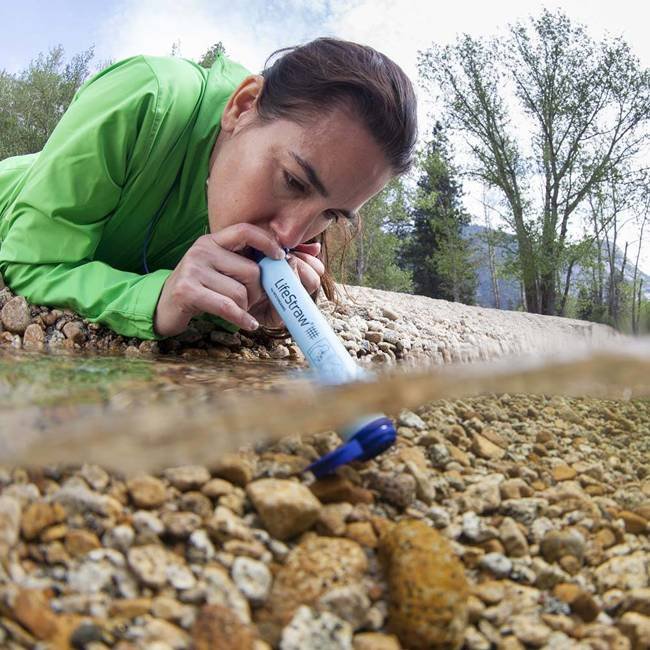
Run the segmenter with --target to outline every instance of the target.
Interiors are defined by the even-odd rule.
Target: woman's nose
[[[287,248],[293,248],[307,239],[310,228],[314,218],[303,213],[304,214],[296,214],[296,212],[283,212],[275,215],[271,220],[270,225],[278,240],[281,246]]]

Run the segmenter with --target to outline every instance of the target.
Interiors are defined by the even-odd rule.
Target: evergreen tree
[[[420,172],[412,218],[412,226],[402,259],[403,265],[412,271],[414,292],[419,294],[473,305],[476,286],[476,274],[467,242],[462,238],[462,227],[469,224],[470,218],[462,205],[462,187],[456,179],[456,171],[452,164],[447,141],[441,126],[437,123],[431,140],[426,146],[420,157]]]

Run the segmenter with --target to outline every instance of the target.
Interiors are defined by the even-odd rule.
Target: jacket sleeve
[[[68,307],[92,321],[99,322],[126,336],[157,338],[153,329],[153,317],[160,292],[171,271],[161,270],[145,275],[121,271],[93,258],[107,221],[119,202],[122,190],[131,176],[141,170],[151,152],[154,134],[161,118],[157,78],[146,61],[140,56],[113,65],[92,79],[82,87],[56,127],[27,176],[22,189],[4,218],[9,220],[9,227],[0,248],[0,270],[8,286],[32,303]]]

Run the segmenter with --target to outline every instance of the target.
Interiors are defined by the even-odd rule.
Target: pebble
[[[422,419],[421,417],[411,411],[405,409],[400,412],[398,417],[398,421],[399,425],[411,428],[420,431],[427,429],[427,425]]]
[[[146,475],[142,475],[133,478],[126,482],[127,488],[134,505],[138,508],[150,509],[159,507],[165,502],[167,497],[166,488],[163,482],[152,476]]]
[[[470,450],[478,456],[485,459],[492,460],[499,460],[505,456],[505,450],[495,444],[485,437],[477,433],[473,433]]]
[[[29,504],[22,512],[21,525],[21,532],[23,537],[27,540],[32,540],[39,536],[44,529],[65,519],[65,511],[59,503],[51,504],[40,501],[36,501]]]
[[[571,529],[560,531],[550,531],[545,535],[540,544],[540,551],[542,555],[547,562],[552,562],[557,561],[564,556],[571,555],[581,562],[583,560],[585,552],[585,539],[581,532]]]
[[[504,578],[510,575],[513,566],[511,560],[502,554],[497,552],[492,552],[484,555],[480,561],[480,566],[498,577]]]
[[[304,650],[308,648],[312,650],[352,650],[352,630],[350,625],[341,619],[327,612],[316,612],[306,606],[302,606],[297,611],[290,623],[283,630],[280,645],[280,650]]]
[[[410,474],[399,474],[395,472],[387,472],[371,471],[366,476],[370,487],[378,492],[381,497],[390,503],[400,508],[406,508],[412,504],[416,497],[417,485],[416,479]]]
[[[163,547],[153,544],[141,546],[130,548],[127,555],[129,565],[139,580],[148,587],[159,588],[163,586],[167,579],[167,575],[166,570],[168,562],[168,552]]]
[[[192,646],[194,650],[255,650],[254,636],[249,626],[241,621],[231,610],[224,606],[213,604],[203,606],[200,611],[192,628]]]
[[[268,602],[268,608],[271,618],[286,625],[300,605],[312,606],[329,590],[334,586],[339,588],[360,583],[367,568],[367,558],[362,548],[355,542],[342,538],[308,536],[290,552],[283,566],[279,568],[272,586]]]
[[[278,479],[260,479],[249,484],[246,491],[254,506],[271,535],[281,540],[286,540],[310,528],[316,521],[322,506],[318,500],[308,488],[301,484],[294,481]]]
[[[210,473],[206,467],[195,465],[176,467],[164,469],[163,475],[174,487],[181,491],[187,491],[200,488],[211,479]]]
[[[237,557],[234,561],[231,570],[231,574],[233,581],[241,593],[250,601],[252,606],[260,606],[265,602],[268,596],[272,582],[272,576],[266,565],[262,562],[246,557]]]
[[[340,587],[334,587],[321,596],[317,602],[317,609],[327,611],[348,622],[355,631],[361,628],[366,623],[371,604],[370,600],[364,587],[360,584],[353,584]]]

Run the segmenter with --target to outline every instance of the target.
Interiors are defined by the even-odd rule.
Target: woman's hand
[[[173,336],[184,331],[192,317],[205,312],[218,316],[246,330],[255,330],[259,325],[258,321],[247,312],[264,299],[265,295],[260,284],[260,272],[258,264],[237,253],[247,247],[252,247],[275,259],[284,258],[284,252],[274,237],[261,228],[250,224],[242,223],[227,227],[217,233],[205,235],[199,238],[185,254],[165,283],[159,299],[154,317],[154,329],[159,336]]]
[[[271,304],[261,286],[259,265],[237,252],[249,247],[255,248],[271,258],[281,259],[285,254],[273,236],[258,226],[244,223],[227,227],[217,233],[200,237],[186,253],[165,283],[159,299],[154,317],[154,329],[159,336],[171,336],[184,332],[192,317],[204,312],[218,316],[246,330],[254,330],[261,324],[268,327],[278,327],[282,325],[282,320]],[[320,243],[300,244],[287,256],[287,260],[309,293],[313,295],[318,289],[325,269],[321,261],[316,257],[320,251]]]
[[[325,268],[321,260],[317,256],[322,248],[320,243],[299,244],[287,254],[287,261],[294,271],[309,294],[313,296],[321,286],[321,278],[325,272]],[[274,308],[264,292],[261,300],[250,309],[250,314],[263,325],[270,328],[283,327],[283,322],[280,316]]]

